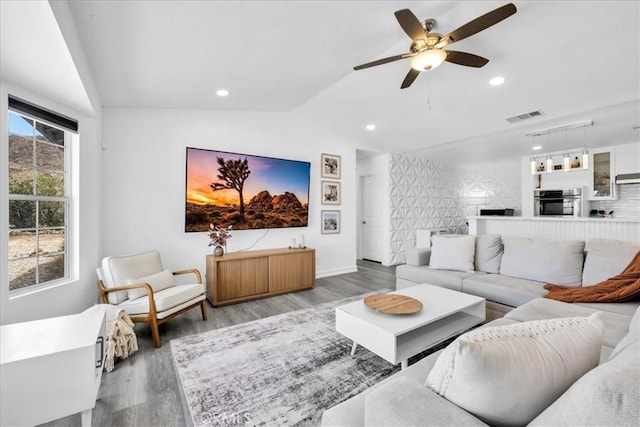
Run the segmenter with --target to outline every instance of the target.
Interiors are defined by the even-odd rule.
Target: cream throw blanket
[[[115,356],[124,359],[133,353],[138,350],[137,339],[133,328],[134,324],[122,308],[119,308],[110,304],[99,304],[99,306],[104,308],[106,313],[106,329],[107,333],[106,352],[104,365],[104,369],[108,372],[113,371]]]

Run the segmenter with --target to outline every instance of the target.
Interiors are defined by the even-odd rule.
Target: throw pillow
[[[501,236],[493,234],[488,235],[476,235],[475,262],[475,270],[490,273],[500,273],[500,266],[503,253],[503,246]]]
[[[583,286],[593,285],[617,275],[628,265],[635,255],[640,249],[640,245],[636,242],[629,242],[605,239],[595,239],[587,242],[586,249],[587,254],[584,265],[583,276]]]
[[[160,272],[152,275],[134,279],[127,279],[126,282],[128,285],[142,283],[146,283],[150,285],[154,293],[170,287],[176,286],[174,276],[170,270],[164,270]],[[136,288],[127,290],[129,299],[133,300],[141,297],[147,295],[146,289],[142,288]]]
[[[582,273],[584,258],[584,241],[560,241],[519,238],[503,238],[504,248],[500,270],[501,275],[561,285],[567,285],[580,286],[582,282]]]
[[[475,240],[475,236],[467,235],[435,235],[432,239],[432,246],[429,267],[435,269],[440,269],[464,271],[474,271]]]
[[[460,336],[440,354],[426,381],[426,385],[435,392],[491,425],[525,425],[552,403],[583,374],[596,366],[599,361],[604,329],[601,313],[597,312],[587,318],[581,317],[539,320],[503,326],[480,328]]]

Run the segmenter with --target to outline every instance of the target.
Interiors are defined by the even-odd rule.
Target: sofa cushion
[[[507,237],[503,238],[504,248],[500,270],[500,274],[514,277],[560,285],[568,285],[581,286],[582,278],[584,241],[556,241]]]
[[[547,292],[543,287],[543,283],[534,281],[505,276],[494,274],[487,274],[466,278],[463,282],[463,292],[482,297],[488,300],[513,307],[517,307],[535,298],[544,296]]]
[[[490,425],[523,425],[529,422],[545,409],[579,378],[598,364],[604,326],[599,313],[595,313],[589,317],[577,317],[534,321],[499,327],[491,327],[474,330],[459,337],[441,353],[426,381],[427,386],[453,403],[477,416]]]
[[[419,267],[411,265],[400,265],[396,267],[396,278],[408,280],[416,284],[421,284],[426,283],[458,291],[462,291],[462,284],[464,279],[471,277],[486,275],[485,273],[477,272],[467,272],[447,270],[441,270],[424,267]]]
[[[617,275],[624,270],[631,261],[635,255],[640,249],[640,244],[633,242],[628,242],[604,239],[595,239],[587,242],[586,249],[587,253],[584,266],[582,282],[584,286],[594,285],[595,284]]]
[[[640,386],[638,385],[640,368],[640,342],[636,341],[633,345],[627,348],[609,361],[588,372],[577,381],[557,400],[529,424],[535,426],[588,426],[635,426],[640,425]]]
[[[603,345],[614,348],[627,333],[630,320],[630,316],[609,311],[592,308],[577,304],[568,303],[542,298],[537,298],[524,305],[518,307],[504,316],[521,322],[540,319],[549,319],[563,317],[588,316],[600,310],[605,326],[605,331],[603,341]],[[610,304],[600,304],[605,307]]]
[[[463,271],[474,271],[475,240],[475,236],[467,235],[435,235],[432,239],[431,258],[430,256],[429,266],[434,269],[441,269]]]
[[[161,272],[138,278],[131,278],[126,280],[126,284],[130,285],[144,283],[150,285],[154,293],[176,285],[173,273],[169,270],[163,270]],[[147,290],[144,288],[135,288],[127,290],[129,299],[133,300],[141,297],[147,295]]]
[[[476,235],[475,260],[474,262],[475,270],[490,273],[499,273],[503,251],[502,239],[500,235],[492,234],[487,235]]]
[[[639,306],[631,320],[629,325],[628,332],[616,346],[610,356],[610,358],[613,358],[628,347],[634,344],[640,340],[640,308]]]
[[[402,370],[365,390],[362,392],[324,411],[322,418],[322,426],[326,427],[349,426],[364,426],[365,399],[367,395],[378,388],[383,387],[390,382],[397,378],[406,378],[417,383],[421,388],[423,384],[442,350],[440,350],[422,359]]]
[[[415,426],[424,425],[426,419],[430,425],[443,426],[484,426],[485,424],[459,407],[429,390],[420,384],[405,377],[396,377],[383,387],[378,388],[367,395],[365,399],[365,407],[364,426]]]

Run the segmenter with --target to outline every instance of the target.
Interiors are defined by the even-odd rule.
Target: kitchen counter
[[[469,229],[469,234],[498,234],[505,236],[532,238],[554,240],[575,240],[610,239],[640,242],[640,219],[610,218],[586,217],[581,218],[567,217],[526,217],[478,216],[468,217]]]
[[[482,220],[495,220],[518,221],[560,221],[564,222],[569,221],[593,221],[600,222],[605,221],[609,222],[640,223],[640,219],[622,218],[588,217],[574,217],[556,216],[534,217],[510,216],[472,216],[467,219]]]

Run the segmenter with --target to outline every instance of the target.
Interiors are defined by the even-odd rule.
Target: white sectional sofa
[[[489,235],[467,236],[457,235],[447,236],[434,236],[432,248],[417,248],[407,253],[407,263],[396,267],[396,289],[401,289],[423,283],[427,283],[486,298],[487,302],[487,319],[492,320],[535,298],[543,297],[548,291],[542,287],[547,283],[569,286],[585,286],[595,284],[621,272],[640,248],[640,242],[627,242],[604,239],[597,239],[586,242],[580,241],[553,241]],[[456,244],[455,240],[467,240],[476,241],[472,251],[460,243]],[[434,264],[431,255],[440,253]]]
[[[425,282],[483,296],[508,309],[506,314],[461,337],[445,349],[430,355],[359,394],[325,411],[322,420],[322,426],[395,426],[528,425],[546,426],[575,425],[640,425],[640,310],[638,301],[618,303],[567,303],[539,297],[547,293],[542,287],[546,280],[557,282],[561,279],[574,286],[592,284],[617,274],[630,262],[640,245],[606,240],[587,242],[584,263],[572,255],[561,254],[561,250],[582,254],[583,242],[567,243],[498,239],[503,247],[491,254],[487,248],[495,248],[496,236],[478,236],[481,248],[473,257],[474,271],[458,271],[425,267],[430,261],[430,251],[415,251],[410,257],[411,264],[398,267],[398,289]],[[573,322],[601,326],[593,341],[579,341],[580,331],[573,332]],[[435,380],[443,376],[447,379],[440,384],[462,384],[462,399],[449,391],[432,387]],[[591,352],[591,365],[579,372],[569,372],[584,359]],[[560,334],[560,342],[552,345],[544,341],[546,334]],[[555,323],[564,321],[571,325],[565,330],[555,330]],[[435,263],[461,262],[436,256]],[[513,257],[528,265],[524,266],[510,265]],[[491,262],[499,264],[498,272],[482,271],[495,269]],[[482,359],[466,365],[465,358]],[[489,344],[480,351],[473,346]],[[433,250],[434,256],[439,246],[436,240]],[[532,247],[544,251],[531,254]],[[559,266],[566,266],[570,271],[562,272]],[[560,349],[565,343],[569,350]]]

